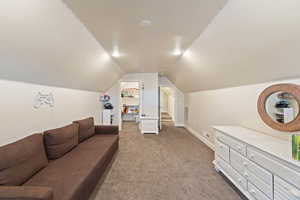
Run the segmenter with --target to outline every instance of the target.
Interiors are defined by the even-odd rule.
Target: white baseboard
[[[185,127],[185,124],[175,124],[175,127]]]
[[[215,149],[214,144],[212,143],[206,138],[201,134],[196,131],[190,127],[189,126],[185,126],[188,131],[200,140],[210,148],[214,151]]]
[[[150,134],[154,134],[158,135],[160,133],[157,131],[141,131],[142,134],[148,134],[146,133]]]

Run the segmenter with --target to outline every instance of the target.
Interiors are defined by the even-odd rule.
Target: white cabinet
[[[289,141],[282,140],[244,128],[231,126],[220,126],[214,127],[216,134],[216,139],[215,144],[216,148],[215,155],[215,159],[214,163],[217,170],[220,171],[232,181],[248,199],[253,200],[300,200],[300,162],[292,160],[291,153],[291,145]]]
[[[104,109],[102,112],[102,125],[111,125],[112,123],[112,110],[108,109]]]
[[[141,133],[143,134],[148,133],[152,133],[159,134],[158,125],[158,119],[150,118],[148,118],[142,117],[140,121],[141,125]]]

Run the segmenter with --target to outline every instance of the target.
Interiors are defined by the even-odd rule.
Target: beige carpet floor
[[[159,136],[153,135],[141,135],[136,125],[132,123],[126,123],[120,135],[120,149],[115,159],[102,184],[97,187],[90,200],[238,200],[243,199],[235,189],[219,174],[214,169],[212,163],[214,156],[214,152],[183,128],[177,128],[169,124],[165,124],[162,131]]]

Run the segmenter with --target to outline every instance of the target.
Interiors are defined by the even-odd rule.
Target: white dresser
[[[253,200],[300,200],[300,162],[292,160],[291,146],[291,142],[278,139],[255,131],[240,127],[234,126],[215,126],[214,129],[216,133],[215,150],[215,159],[214,163],[217,171],[221,171],[248,199]]]

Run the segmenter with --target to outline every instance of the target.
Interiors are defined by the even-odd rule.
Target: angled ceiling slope
[[[300,46],[300,28],[299,24],[300,18],[300,0],[231,0],[227,1],[195,0],[182,1],[178,0],[153,1],[143,0],[124,1],[110,0],[92,0],[88,1],[74,0],[64,0],[94,35],[107,51],[113,53],[115,45],[122,55],[117,60],[125,71],[132,72],[144,71],[149,72],[162,72],[183,91],[188,92],[252,84],[295,77],[300,76],[299,58]],[[190,47],[179,60],[171,54],[179,46],[180,51]],[[143,18],[152,20],[152,26],[142,27],[138,24]]]
[[[188,92],[229,87],[293,78],[300,76],[300,62],[299,58],[300,46],[300,0],[229,0],[225,7],[176,64],[173,71],[169,71],[167,75],[177,86],[183,90]]]
[[[52,0],[48,1],[32,0],[21,1],[17,0],[1,1],[0,12],[0,23],[1,29],[0,44],[0,79],[4,79],[34,83],[46,85],[94,91],[104,91],[112,85],[123,73],[119,67],[111,58],[89,31],[85,27],[74,15],[70,9],[60,0]]]
[[[223,7],[227,0],[133,0],[127,1],[121,0],[91,0],[87,1],[77,0],[63,0],[86,26],[105,49],[113,55],[118,55],[115,58],[125,72],[166,72],[170,70],[182,52],[191,45],[194,40],[198,37],[217,14]]]

